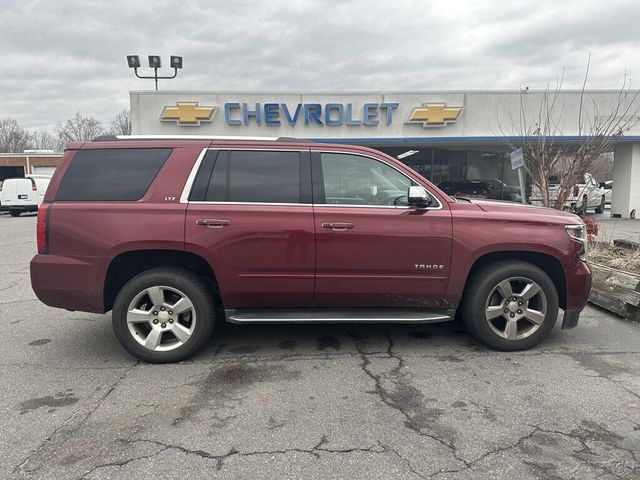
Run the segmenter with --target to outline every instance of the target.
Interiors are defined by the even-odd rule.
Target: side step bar
[[[340,309],[318,308],[308,308],[304,309],[225,309],[226,322],[239,324],[258,323],[388,323],[433,323],[453,320],[456,310],[434,309],[386,309],[374,308]]]

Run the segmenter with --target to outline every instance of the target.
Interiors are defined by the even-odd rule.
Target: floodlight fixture
[[[161,68],[161,57],[157,55],[149,55],[148,58],[149,67],[152,68]]]
[[[138,74],[138,70],[141,66],[140,57],[137,55],[127,55],[127,61],[128,67],[133,69],[137,78],[146,79],[155,79],[155,90],[158,90],[158,79],[172,79],[176,77],[179,69],[182,69],[183,65],[183,57],[179,56],[170,56],[170,66],[175,70],[172,76],[159,76],[158,71],[161,67],[161,57],[158,55],[149,55],[148,58],[149,67],[153,69],[154,73],[153,76],[143,76]]]
[[[128,55],[127,57],[127,61],[129,68],[138,68],[141,66],[140,59],[138,55]]]
[[[183,63],[183,58],[180,56],[171,56],[170,59],[170,66],[175,69],[182,69]]]

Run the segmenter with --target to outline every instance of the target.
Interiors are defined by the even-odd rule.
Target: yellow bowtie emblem
[[[198,102],[177,102],[175,106],[165,106],[162,112],[160,119],[162,121],[176,121],[178,125],[195,126],[199,126],[203,122],[211,122],[215,107],[211,106],[200,106]]]
[[[461,107],[447,107],[445,103],[432,104],[426,104],[422,107],[417,107],[412,110],[407,123],[422,123],[424,127],[435,126],[444,126],[447,124],[455,122],[463,108]]]

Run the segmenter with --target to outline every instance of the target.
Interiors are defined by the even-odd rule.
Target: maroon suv
[[[69,145],[37,214],[38,253],[31,262],[31,283],[39,299],[50,306],[92,312],[111,311],[115,335],[131,354],[150,362],[170,362],[188,358],[207,342],[217,323],[362,322],[424,323],[452,320],[457,312],[473,335],[492,348],[503,350],[527,349],[541,342],[551,332],[561,307],[564,311],[562,328],[575,327],[590,291],[591,273],[585,259],[585,227],[577,216],[553,210],[494,201],[482,201],[449,197],[409,167],[378,151],[356,146],[319,144],[286,139],[110,138]]]

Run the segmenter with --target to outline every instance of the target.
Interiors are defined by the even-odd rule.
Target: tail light
[[[578,197],[579,193],[579,187],[576,185],[574,185],[573,190],[573,197]]]
[[[33,183],[32,186],[32,191],[37,191],[37,187],[35,183]]]
[[[39,254],[47,254],[49,251],[49,220],[51,203],[43,203],[38,207],[37,224],[37,246]]]

